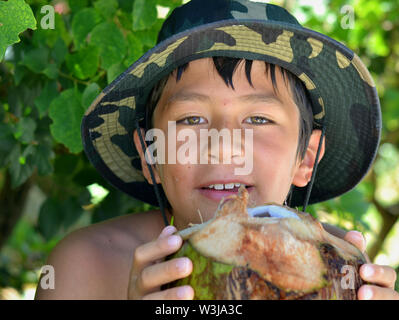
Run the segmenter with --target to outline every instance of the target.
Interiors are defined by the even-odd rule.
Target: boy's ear
[[[148,166],[145,157],[144,151],[143,151],[139,136],[137,130],[134,130],[133,135],[135,145],[140,157],[142,169],[143,174],[149,184],[153,184]],[[157,184],[161,184],[161,180],[157,170],[153,164],[152,167],[154,173],[154,177],[155,179]],[[145,134],[144,129],[140,128],[142,137],[145,138]],[[144,141],[145,147],[146,149],[147,147],[145,140]]]
[[[302,187],[306,186],[311,179],[312,172],[314,167],[317,151],[321,135],[321,130],[314,129],[312,133],[306,151],[305,155],[298,168],[294,176],[293,184],[298,187]],[[319,163],[324,155],[325,149],[325,139],[323,139],[318,161]]]

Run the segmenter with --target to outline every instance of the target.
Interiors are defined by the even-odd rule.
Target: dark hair
[[[291,72],[283,68],[279,67],[282,73],[283,78],[290,86],[293,96],[294,103],[298,106],[300,114],[299,133],[297,155],[303,160],[313,128],[313,113],[308,93],[302,81]],[[245,69],[246,77],[252,87],[252,83],[250,74],[253,61],[244,59],[224,57],[213,57],[213,62],[218,73],[228,86],[234,87],[232,79],[235,71],[240,62],[245,61]],[[160,98],[164,88],[169,78],[172,74],[176,73],[176,82],[179,81],[183,73],[187,69],[189,62],[173,70],[175,71],[160,80],[154,87],[150,93],[146,110],[146,119],[145,130],[152,129],[152,116]],[[277,90],[276,76],[275,71],[276,65],[265,62],[266,68],[266,72],[270,72],[273,87],[276,92]]]

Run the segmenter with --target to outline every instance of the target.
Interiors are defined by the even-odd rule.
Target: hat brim
[[[89,159],[106,180],[122,191],[138,199],[157,206],[156,198],[152,188],[143,177],[139,158],[133,142],[136,120],[143,120],[148,96],[153,86],[161,79],[179,66],[193,60],[207,57],[220,56],[259,60],[278,65],[290,71],[303,81],[309,93],[312,105],[315,125],[325,126],[325,153],[319,164],[309,201],[310,204],[327,200],[340,195],[350,190],[358,184],[369,170],[375,158],[380,139],[381,123],[381,114],[378,95],[372,78],[367,69],[358,56],[342,44],[320,33],[295,25],[280,22],[257,20],[227,20],[196,27],[177,34],[163,41],[144,55],[108,86],[103,91],[88,109],[83,119],[81,129],[84,149]],[[291,206],[302,206],[307,188],[294,187],[291,202]]]

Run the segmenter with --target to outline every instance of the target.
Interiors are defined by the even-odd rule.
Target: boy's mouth
[[[248,193],[252,190],[253,186],[238,182],[229,182],[227,183],[216,183],[205,186],[199,188],[200,193],[208,198],[209,198],[216,201],[220,201],[221,199],[234,194],[237,194],[240,187],[243,186],[247,189]]]

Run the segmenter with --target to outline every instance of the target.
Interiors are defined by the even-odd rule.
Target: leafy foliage
[[[22,218],[0,256],[1,287],[10,286],[21,289],[25,279],[23,275],[28,267],[32,270],[32,261],[27,261],[21,250],[22,242],[36,243],[36,247],[30,247],[31,253],[40,262],[35,267],[43,265],[51,247],[68,231],[79,225],[79,220],[89,224],[120,215],[150,209],[150,206],[121,194],[108,185],[89,163],[82,151],[80,127],[83,114],[100,91],[154,44],[163,19],[158,19],[156,6],[160,3],[170,8],[180,5],[181,1],[100,0],[59,2],[55,6],[54,29],[43,29],[40,22],[46,17],[40,10],[48,2],[39,0],[11,0],[7,2],[0,1],[0,67],[0,188],[5,186],[5,181],[10,177],[12,190],[26,186],[31,179],[34,185],[39,187],[45,198],[40,206],[37,219],[33,226]],[[88,187],[95,183],[110,191],[103,199],[94,203]],[[17,273],[11,266],[18,262],[21,266]],[[14,261],[9,261],[10,251],[14,253]],[[4,51],[9,47],[4,59]]]

